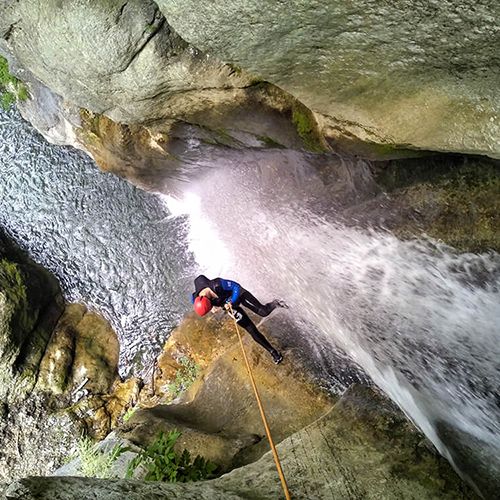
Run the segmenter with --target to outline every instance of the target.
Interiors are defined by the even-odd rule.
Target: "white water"
[[[208,275],[222,275],[236,279],[263,300],[282,296],[291,306],[289,313],[318,353],[327,358],[341,350],[367,372],[379,386],[395,400],[446,456],[454,455],[452,444],[442,431],[452,429],[471,452],[471,460],[498,471],[500,451],[499,377],[500,341],[500,255],[456,255],[451,249],[428,242],[401,242],[389,234],[343,227],[332,209],[330,196],[366,181],[361,163],[356,171],[343,170],[340,175],[317,175],[307,155],[279,150],[265,154],[249,151],[229,152],[217,160],[205,159],[208,175],[188,185],[178,199],[168,198],[171,213],[190,216],[190,249]],[[86,156],[70,149],[50,146],[14,113],[0,113],[0,221],[35,258],[58,275],[70,300],[82,300],[105,314],[120,333],[125,363],[137,356],[148,359],[188,305],[182,292],[192,265],[184,247],[183,217],[168,218],[153,196],[140,192],[113,176],[100,174]],[[324,178],[335,178],[335,184],[324,187]]]
[[[189,305],[188,290],[191,278],[192,257],[186,250],[184,229],[178,220],[173,220],[155,195],[140,190],[114,175],[100,172],[94,162],[85,154],[72,148],[51,145],[13,110],[8,113],[0,110],[0,225],[37,261],[57,276],[68,301],[82,302],[101,313],[110,321],[120,337],[121,373],[142,372],[151,365],[173,327],[177,324]]]
[[[185,195],[177,199],[166,198],[171,211],[189,214],[191,248],[202,268],[211,277],[219,275],[237,280],[263,300],[280,297],[287,301],[295,321],[302,326],[303,335],[325,354],[344,351],[415,421],[447,458],[453,458],[449,440],[442,438],[443,429],[453,429],[462,444],[494,471],[500,466],[500,411],[498,406],[500,371],[500,257],[496,254],[479,255],[455,253],[451,248],[428,241],[400,241],[391,234],[346,227],[336,223],[336,212],[321,210],[321,216],[310,205],[312,190],[317,191],[318,178],[306,164],[297,164],[295,170],[272,163],[253,162],[249,160],[246,164],[212,173],[188,187]],[[468,476],[468,471],[461,466],[461,473]]]

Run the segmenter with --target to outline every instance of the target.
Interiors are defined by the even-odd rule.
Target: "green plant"
[[[10,92],[5,92],[0,95],[0,99],[1,107],[5,110],[7,110],[16,102],[16,98],[14,94]]]
[[[321,144],[314,119],[310,111],[303,109],[299,109],[299,107],[295,107],[292,111],[292,121],[296,129],[298,134],[302,139],[307,149],[314,152],[322,152],[323,148]]]
[[[230,71],[229,75],[231,76],[234,74],[238,76],[241,75],[242,71],[242,68],[232,63],[227,63],[227,65],[230,69]]]
[[[174,398],[189,388],[196,379],[198,375],[200,368],[192,359],[187,356],[183,356],[178,360],[181,366],[176,374],[175,380],[168,385],[169,392],[171,393],[173,398]]]
[[[18,100],[25,101],[29,96],[26,85],[15,77],[10,73],[7,60],[3,57],[0,56],[0,104],[2,108],[7,110]]]
[[[129,463],[126,478],[132,478],[137,467],[141,466],[146,469],[146,474],[144,480],[149,481],[182,482],[195,481],[210,478],[218,466],[198,455],[192,463],[190,453],[185,449],[180,455],[174,450],[174,446],[181,434],[178,430],[173,430],[167,433],[160,432],[154,442],[150,444],[147,448],[140,453]]]
[[[109,451],[104,451],[99,449],[97,443],[95,443],[88,437],[82,437],[78,442],[76,456],[80,461],[79,471],[84,477],[107,478],[112,477],[111,468],[116,460],[125,450],[121,444],[117,444]]]
[[[134,414],[135,414],[138,409],[138,406],[135,406],[128,409],[123,416],[123,422],[127,423]]]

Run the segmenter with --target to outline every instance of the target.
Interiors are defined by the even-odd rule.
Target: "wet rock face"
[[[500,165],[499,161],[468,157],[455,157],[451,156],[415,160],[391,161],[376,172],[375,179],[383,194],[346,211],[346,215],[353,214],[354,209],[364,222],[376,226],[383,226],[393,231],[398,237],[405,239],[420,237],[422,233],[452,246],[461,252],[475,252],[500,251]]]
[[[290,489],[297,498],[447,498],[477,498],[473,491],[462,482],[445,459],[439,456],[430,443],[422,436],[396,407],[378,392],[370,388],[359,386],[352,386],[328,414],[283,442],[279,447],[283,468],[288,479]],[[258,462],[232,472],[218,481],[226,488],[243,493],[243,484],[259,498],[271,498],[280,494],[279,484],[271,467],[272,457],[269,452]]]
[[[43,100],[31,101],[20,106],[23,116],[34,124],[51,140],[58,140],[61,135],[90,153],[101,169],[112,172],[147,190],[162,191],[176,179],[190,181],[195,175],[196,168],[209,168],[231,161],[231,155],[242,155],[248,148],[265,154],[265,150],[304,149],[315,152],[327,150],[328,146],[314,122],[313,114],[291,96],[271,85],[263,82],[244,89],[209,90],[187,95],[182,93],[171,98],[162,120],[147,125],[118,123],[105,116],[83,109],[79,111],[79,117],[76,121],[68,106],[60,106],[59,121],[65,124],[62,133],[54,134],[55,127],[49,128],[41,118],[48,111]],[[300,128],[296,120],[297,116],[301,116]]]
[[[36,381],[39,363],[51,334],[54,325],[62,311],[62,304],[59,288],[56,280],[41,268],[28,260],[11,246],[0,233],[0,393],[3,399],[13,400],[24,397],[33,387]]]
[[[0,234],[0,394],[2,401],[0,405],[0,482],[25,475],[48,474],[70,454],[70,449],[83,431],[102,439],[117,425],[126,410],[138,397],[140,381],[132,378],[122,383],[117,372],[119,348],[117,337],[107,321],[81,304],[72,304],[65,307],[57,281],[52,275],[31,261]]]
[[[88,392],[95,394],[104,394],[110,391],[113,384],[118,378],[117,370],[119,351],[119,345],[116,335],[107,321],[95,313],[88,312],[84,305],[72,304],[67,307],[54,332],[51,341],[41,362],[38,386],[39,390],[46,390],[58,395],[68,388],[74,389],[83,384]]]
[[[220,6],[208,1],[139,1],[101,0],[88,5],[74,0],[40,2],[24,0],[15,3],[5,2],[0,8],[0,49],[12,59],[16,75],[29,82],[39,81],[73,104],[107,116],[120,123],[149,123],[159,120],[172,120],[203,127],[195,133],[210,141],[256,147],[273,144],[322,152],[332,146],[376,157],[394,157],[411,149],[463,152],[500,157],[499,98],[497,82],[500,77],[496,50],[495,3],[491,0],[479,6],[472,2],[414,2],[402,0],[388,6],[374,2],[353,5],[343,2],[295,2],[291,5],[264,0],[232,1]],[[66,130],[77,122],[72,115],[58,139],[74,143],[74,133]],[[51,108],[52,98],[34,88],[31,94]],[[49,123],[42,117],[34,117],[35,126],[43,130]],[[267,100],[254,91],[254,86],[263,85]],[[289,103],[284,107],[275,99],[275,94]]]
[[[55,325],[64,307],[57,282],[50,274],[29,260],[0,233],[0,441],[0,482],[8,481],[27,474],[46,473],[55,465],[54,461],[65,455],[68,444],[73,437],[69,429],[71,423],[69,418],[54,419],[47,413],[47,402],[44,396],[32,394],[39,372],[39,365]]]
[[[278,448],[284,472],[293,498],[322,499],[349,498],[388,499],[415,498],[472,499],[479,498],[460,479],[445,460],[438,455],[420,433],[416,431],[400,411],[379,394],[365,387],[353,386],[329,413],[279,444]],[[36,478],[24,479],[11,485],[5,494],[7,499],[22,499],[76,498],[160,498],[207,499],[211,498],[230,499],[246,498],[267,499],[281,498],[282,492],[271,453],[267,453],[259,461],[237,469],[213,481],[177,485],[117,480],[106,481],[78,478]]]
[[[47,410],[49,403],[44,395],[32,393],[28,398],[5,406],[5,411],[0,413],[0,441],[2,445],[0,451],[0,482],[10,482],[16,478],[35,475],[46,475],[52,473],[57,466],[69,455],[73,445],[79,437],[81,429],[73,420],[69,414],[54,414]]]
[[[152,407],[137,411],[128,422],[117,431],[120,436],[140,446],[144,446],[152,442],[160,431],[180,430],[182,434],[178,442],[179,451],[187,448],[193,456],[199,454],[219,465],[222,472],[257,459],[269,449],[258,409],[248,376],[232,320],[210,317],[201,319],[192,312],[170,336],[158,361],[152,386],[146,386],[141,394],[142,402]],[[325,414],[334,404],[334,399],[313,383],[310,374],[292,353],[285,355],[285,360],[278,367],[274,365],[269,354],[244,333],[244,344],[257,384],[261,389],[261,396],[274,437],[278,442]],[[172,383],[180,383],[178,373],[182,371],[182,360],[188,358],[200,369],[198,375],[185,392],[172,403],[171,390]],[[278,345],[271,332],[263,328],[263,332]]]
[[[36,474],[49,474],[74,451],[75,444],[83,433],[99,439],[103,438],[118,424],[126,410],[137,400],[140,386],[139,380],[132,378],[122,383],[117,373],[118,357],[118,341],[108,322],[98,315],[88,311],[83,305],[72,304],[67,306],[61,318],[55,327],[47,347],[33,355],[30,370],[24,369],[14,381],[20,380],[9,395],[11,401],[0,408],[0,439],[2,446],[0,453],[0,481],[7,481],[17,477]],[[35,339],[39,333],[33,332]],[[10,387],[2,385],[4,390]],[[22,393],[17,387],[23,388]]]
[[[310,2],[276,2],[271,0],[231,1],[220,5],[208,0],[158,0],[157,4],[170,23],[183,39],[288,91],[324,119],[324,127],[334,135],[336,129],[376,142],[404,145],[422,149],[500,155],[499,95],[497,82],[500,78],[496,34],[497,3],[492,0],[478,4],[472,1],[417,2],[402,0],[388,4],[377,2],[353,3],[327,0]]]

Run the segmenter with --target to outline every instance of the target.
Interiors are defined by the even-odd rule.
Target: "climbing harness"
[[[264,410],[252,372],[244,347],[242,337],[238,327],[238,321],[234,311],[233,310],[231,304],[229,304],[229,315],[233,318],[246,366],[256,399],[269,443],[271,448],[278,473],[286,500],[291,500],[291,498],[281,465],[280,461],[271,433]]]

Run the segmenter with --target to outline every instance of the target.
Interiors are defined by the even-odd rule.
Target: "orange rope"
[[[246,353],[244,347],[242,338],[231,305],[228,306],[232,317],[235,323],[236,330],[239,338],[240,344],[247,369],[257,402],[268,440],[271,448],[278,473],[286,500],[291,500],[291,498],[281,465],[278,454],[273,441],[271,433],[264,410],[253,375]]]

